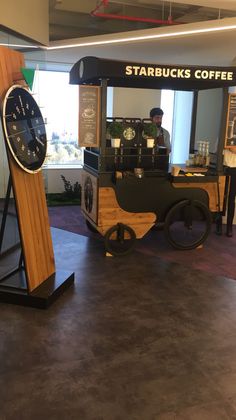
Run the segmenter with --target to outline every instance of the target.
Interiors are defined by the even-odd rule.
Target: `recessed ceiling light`
[[[167,32],[156,34],[137,36],[130,36],[122,38],[113,38],[106,40],[95,41],[91,41],[76,43],[71,43],[63,45],[63,44],[54,46],[44,47],[45,49],[50,50],[69,48],[84,47],[101,45],[118,44],[133,42],[135,41],[152,40],[164,38],[169,38],[173,37],[190,35],[195,34],[200,34],[204,33],[224,31],[236,29],[236,24],[232,25],[218,26],[207,28],[202,28],[185,30],[173,32]]]
[[[3,43],[0,42],[0,46],[3,46],[17,48],[36,48],[34,49],[40,48],[39,46],[31,45],[19,44]]]

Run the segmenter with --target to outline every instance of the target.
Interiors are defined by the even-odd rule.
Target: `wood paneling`
[[[135,232],[137,238],[142,238],[151,228],[155,224],[156,218],[155,213],[150,212],[144,213],[140,213],[128,212],[122,209],[117,202],[114,189],[109,187],[103,187],[99,188],[98,199],[98,223],[97,230],[103,235],[105,235],[106,231],[111,227],[118,223],[122,223],[127,225],[132,228]]]
[[[192,182],[187,183],[173,183],[172,185],[177,188],[199,188],[203,189],[208,193],[209,197],[209,207],[210,211],[215,212],[220,210],[221,212],[223,209],[223,205],[225,188],[226,176],[220,176],[219,178],[219,182],[220,204],[220,208],[219,210],[218,201],[218,191],[217,182],[196,183]]]
[[[26,276],[27,278],[28,290],[32,291],[55,272],[55,266],[53,248],[50,230],[48,213],[44,189],[43,177],[41,172],[30,174],[22,170],[17,164],[9,152],[8,154],[9,164],[12,179],[14,195],[16,203],[22,247],[24,256]],[[0,46],[0,93],[1,107],[5,95],[8,88],[14,84],[14,75],[19,73],[21,67],[24,67],[24,60],[22,54]],[[18,79],[17,84],[20,83]]]

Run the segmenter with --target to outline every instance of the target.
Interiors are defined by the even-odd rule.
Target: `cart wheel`
[[[97,229],[86,219],[86,224],[89,230],[94,233],[98,233]]]
[[[171,208],[166,217],[164,228],[165,234],[170,244],[175,248],[183,250],[188,250],[196,248],[204,242],[210,233],[211,223],[211,214],[208,208],[202,202],[195,200],[185,200],[178,203]]]
[[[110,228],[106,233],[104,238],[105,240],[105,249],[110,253],[115,256],[125,255],[129,253],[132,249],[134,245],[136,239],[136,235],[132,228],[128,226],[121,223],[118,223],[118,224]]]

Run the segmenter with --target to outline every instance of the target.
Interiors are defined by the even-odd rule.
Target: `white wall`
[[[160,106],[161,95],[161,91],[157,90],[147,89],[121,88],[113,88],[113,117],[142,118],[149,118],[149,112],[151,108]]]
[[[49,41],[49,9],[48,0],[34,0],[30,2],[27,0],[13,0],[9,1],[1,1],[0,6],[1,4],[0,24],[24,36],[42,44],[46,45]],[[9,42],[11,38],[9,35]]]
[[[49,193],[60,193],[64,191],[64,184],[61,178],[61,175],[64,175],[67,181],[70,181],[73,186],[78,181],[81,185],[81,169],[77,168],[64,168],[56,169],[49,168],[51,169],[43,169],[43,174],[45,187],[45,191]]]
[[[175,91],[171,90],[162,90],[161,93],[161,109],[162,109],[164,113],[162,123],[163,128],[165,128],[170,134],[170,140],[172,144],[172,135],[173,121],[174,101],[175,95]]]

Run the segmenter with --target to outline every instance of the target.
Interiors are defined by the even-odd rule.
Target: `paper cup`
[[[177,166],[173,166],[171,170],[171,174],[174,176],[178,176],[180,171],[180,167]]]
[[[111,146],[115,148],[119,148],[120,146],[120,142],[121,142],[120,138],[112,138],[111,141]]]
[[[152,138],[147,138],[147,148],[153,148],[154,146],[154,139]]]

